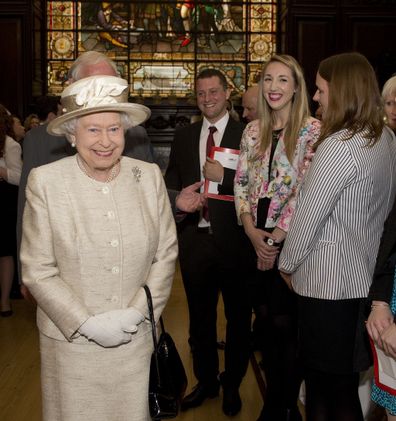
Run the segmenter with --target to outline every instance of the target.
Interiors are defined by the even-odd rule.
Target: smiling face
[[[293,97],[296,89],[295,81],[290,68],[282,63],[276,61],[269,63],[263,76],[263,94],[265,99],[269,106],[273,111],[288,112],[290,111]]]
[[[105,181],[111,169],[120,157],[124,148],[124,130],[121,121],[120,113],[104,112],[81,117],[78,119],[74,133],[76,148],[80,156],[83,160],[91,175],[96,179],[100,181]]]
[[[322,110],[322,119],[325,118],[327,109],[328,108],[329,92],[329,85],[327,81],[321,77],[319,73],[317,73],[316,78],[316,83],[317,89],[313,98],[313,100],[318,102]]]
[[[384,103],[384,109],[387,120],[387,123],[390,128],[394,131],[396,131],[396,92],[394,92],[386,97],[385,96]]]
[[[226,114],[227,110],[227,101],[230,95],[230,90],[225,90],[220,81],[219,77],[213,75],[213,77],[198,79],[196,87],[197,103],[198,107],[210,123],[214,124]]]
[[[27,130],[37,127],[40,125],[40,119],[39,121],[38,117],[32,117],[31,119],[28,127]]]

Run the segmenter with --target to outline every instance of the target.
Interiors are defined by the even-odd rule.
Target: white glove
[[[107,313],[103,313],[89,318],[79,327],[79,332],[90,340],[91,340],[104,347],[113,347],[130,342],[132,339],[132,335],[123,331],[118,319],[113,319],[107,316]]]
[[[143,314],[133,307],[130,307],[126,309],[125,308],[124,313],[121,317],[121,325],[122,329],[126,332],[130,332],[132,333],[137,331],[137,326],[145,320],[145,318]]]
[[[113,310],[106,313],[105,314],[112,319],[115,319],[119,321],[121,329],[126,332],[135,333],[138,329],[138,325],[146,319],[137,309],[133,307],[128,308],[124,309]]]

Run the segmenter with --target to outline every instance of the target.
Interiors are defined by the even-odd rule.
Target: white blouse
[[[4,151],[4,155],[0,159],[0,167],[7,168],[7,179],[8,183],[15,185],[19,185],[21,175],[22,165],[22,161],[21,156],[22,150],[20,144],[10,137],[6,136],[5,146]]]

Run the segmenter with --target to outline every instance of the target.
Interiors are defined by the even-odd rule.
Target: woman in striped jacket
[[[314,98],[323,108],[322,128],[315,155],[300,192],[296,208],[280,259],[279,267],[286,281],[299,296],[299,337],[306,384],[307,421],[330,420],[363,420],[358,394],[359,372],[369,368],[370,360],[364,321],[364,309],[373,273],[383,225],[393,203],[396,190],[396,145],[389,130],[384,125],[381,109],[381,99],[374,70],[365,57],[357,53],[344,53],[327,58],[320,63],[316,79],[317,90]]]

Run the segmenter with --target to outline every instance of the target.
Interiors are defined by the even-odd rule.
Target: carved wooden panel
[[[0,49],[2,56],[2,63],[0,67],[0,102],[5,106],[13,113],[23,115],[24,91],[26,85],[23,76],[23,50],[21,33],[22,31],[22,16],[9,17],[0,15]]]
[[[289,6],[293,6],[306,7],[304,8],[315,6],[315,7],[326,6],[336,6],[339,1],[337,0],[323,0],[319,2],[320,1],[314,0],[293,0],[289,2]]]
[[[293,42],[289,53],[295,57],[303,67],[309,95],[312,97],[315,91],[315,77],[318,64],[322,59],[336,51],[335,36],[335,19],[334,15],[323,15],[309,16],[305,15],[303,16],[293,16],[294,24],[296,29],[298,42]]]
[[[348,36],[348,44],[352,50],[359,51],[364,53],[376,70],[379,81],[381,87],[386,80],[396,72],[396,46],[395,39],[396,29],[395,16],[386,16],[374,18],[370,17],[354,16],[348,16],[345,20],[345,27],[349,27]]]
[[[45,78],[42,59],[45,58],[45,49],[41,41],[41,35],[43,31],[42,23],[44,18],[42,5],[44,0],[21,0],[7,1],[1,0],[0,5],[0,50],[2,56],[0,70],[0,99],[12,112],[17,114],[21,117],[25,116],[34,95],[41,95],[45,93],[43,89]]]
[[[396,33],[396,0],[332,0],[327,1],[301,0],[292,0],[287,2],[282,2],[280,23],[282,28],[280,44],[284,52],[294,55],[304,68],[308,87],[312,96],[314,90],[315,74],[320,60],[333,54],[350,51],[357,51],[365,55],[370,60],[376,71],[381,86],[392,73],[396,72],[396,46],[394,34]]]

